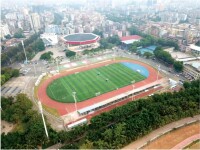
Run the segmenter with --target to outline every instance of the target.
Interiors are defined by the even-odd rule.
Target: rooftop
[[[195,62],[191,64],[193,65],[191,66],[195,67],[195,68],[200,70],[200,62]]]
[[[127,44],[132,44],[132,43],[140,40],[141,39],[143,38],[137,35],[130,35],[132,36],[128,36],[122,37],[120,38],[122,43]]]
[[[193,63],[189,63],[185,64],[185,66],[189,67],[193,69],[199,73],[200,73],[200,62],[195,62]]]
[[[76,41],[80,42],[85,41],[92,40],[98,37],[97,35],[90,33],[80,33],[76,34],[71,34],[64,37],[65,40],[70,41]]]
[[[190,48],[197,51],[200,51],[200,47],[193,44],[192,45],[191,43]]]
[[[143,38],[142,37],[137,35],[130,35],[132,36],[127,36],[119,38],[121,39],[121,41],[135,40],[139,40]]]

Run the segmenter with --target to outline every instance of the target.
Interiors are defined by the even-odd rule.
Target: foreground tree
[[[178,72],[182,72],[184,67],[183,68],[183,63],[179,61],[175,61],[173,67],[174,65],[174,69]]]
[[[24,38],[25,37],[23,33],[22,29],[19,29],[18,31],[14,33],[14,38]]]
[[[66,57],[72,57],[76,55],[76,52],[75,52],[68,50],[67,50],[65,54],[66,54]]]
[[[146,52],[142,55],[145,56],[147,59],[150,58],[153,54],[149,52]]]
[[[48,60],[47,61],[51,59],[53,54],[50,50],[49,52],[47,52],[41,55],[40,58],[40,59],[44,60]]]

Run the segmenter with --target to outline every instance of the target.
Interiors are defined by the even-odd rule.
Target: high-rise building
[[[36,13],[34,13],[30,15],[31,28],[35,31],[38,31],[41,27],[40,16]]]
[[[3,25],[1,23],[0,28],[1,35],[0,33],[0,38],[4,38],[3,39],[5,38],[3,37],[7,35],[10,34],[10,32],[7,24]]]

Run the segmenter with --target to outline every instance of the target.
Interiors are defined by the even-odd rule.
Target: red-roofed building
[[[134,42],[139,41],[143,38],[141,36],[135,35],[130,35],[132,36],[128,36],[122,37],[120,38],[122,43],[127,44],[132,44]]]

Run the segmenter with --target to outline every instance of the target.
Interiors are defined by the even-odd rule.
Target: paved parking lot
[[[26,90],[27,85],[30,81],[33,78],[29,76],[20,76],[22,77],[14,78],[13,78],[4,84],[1,88],[1,95],[6,97],[11,96],[15,96],[20,93],[23,92],[24,92],[25,88]]]

